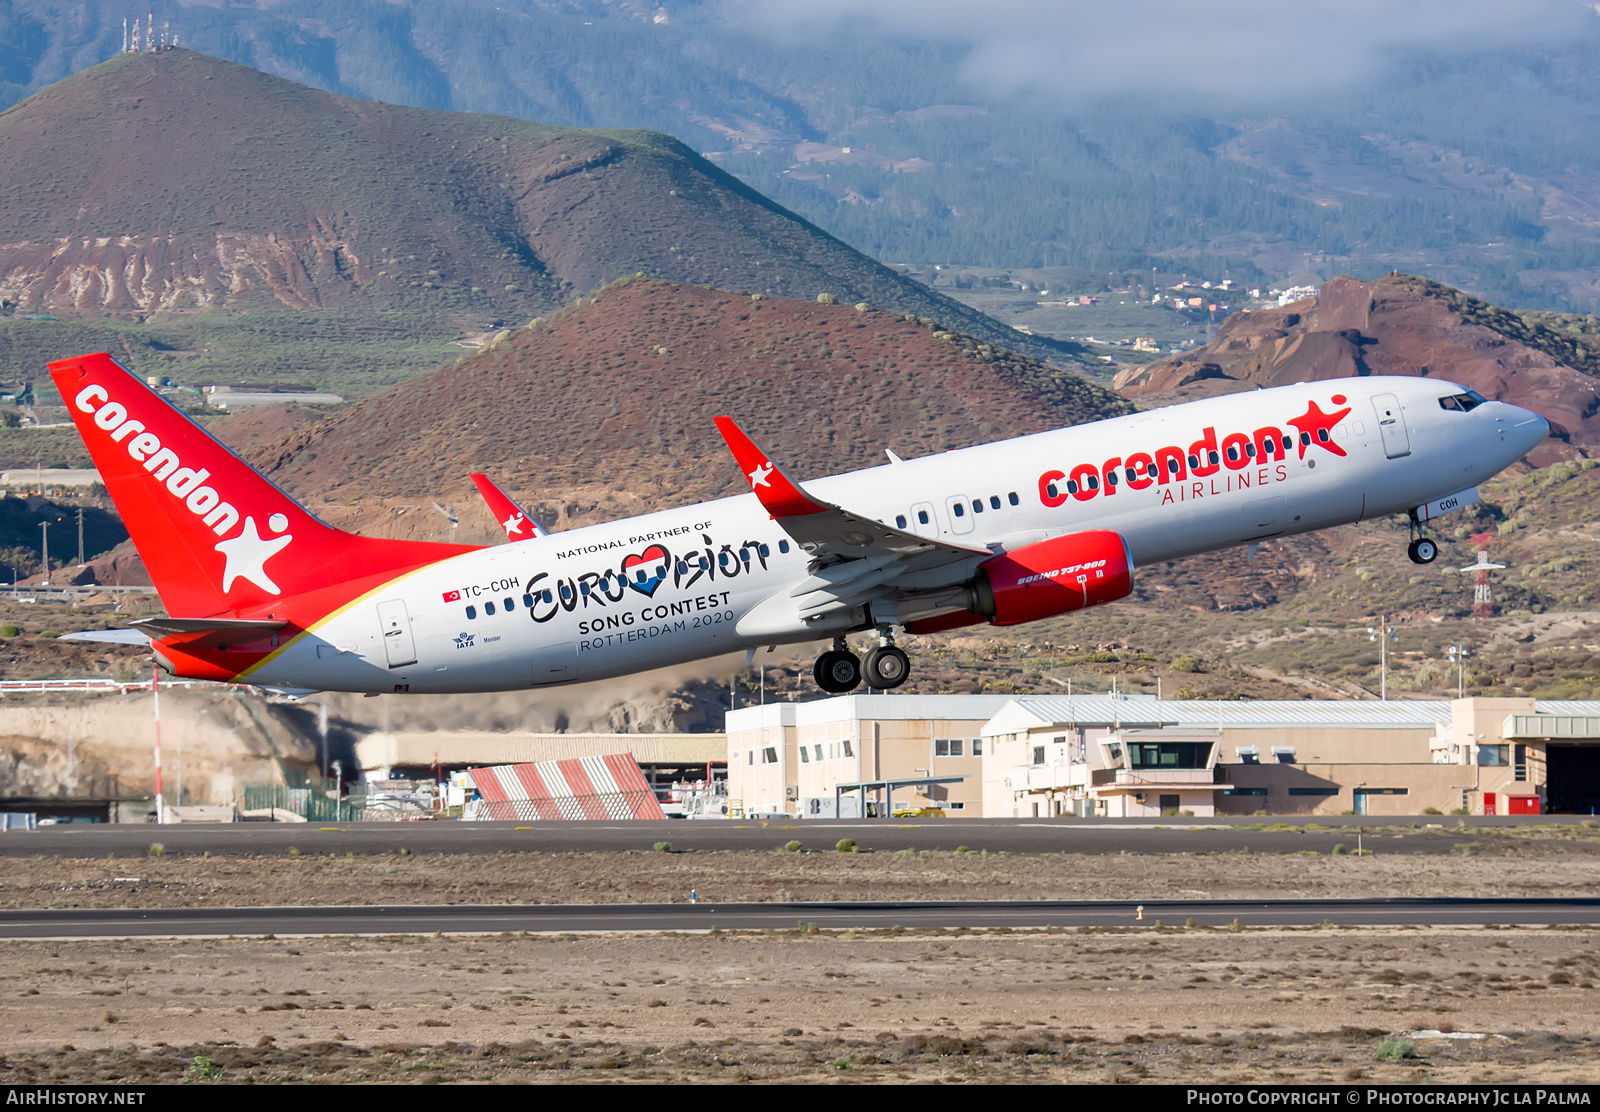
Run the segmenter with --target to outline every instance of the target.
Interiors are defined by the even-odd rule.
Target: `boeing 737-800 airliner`
[[[240,682],[289,691],[466,692],[506,690],[601,679],[754,647],[833,638],[814,671],[825,691],[897,687],[911,666],[894,637],[985,623],[1013,626],[1128,596],[1136,566],[1390,514],[1410,515],[1412,560],[1427,564],[1438,552],[1425,527],[1433,516],[1477,499],[1476,486],[1539,444],[1549,427],[1539,415],[1436,379],[1371,377],[1309,383],[1209,399],[917,459],[805,482],[794,481],[728,417],[716,420],[751,494],[531,538],[486,548],[359,537],[327,526],[103,353],[51,363],[51,373],[170,614],[105,636],[148,637],[162,666],[178,676]],[[525,515],[485,480],[480,485],[515,536]],[[845,644],[847,632],[877,630],[879,643],[862,662]]]

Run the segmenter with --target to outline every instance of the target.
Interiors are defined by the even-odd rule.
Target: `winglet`
[[[481,473],[471,473],[471,477],[509,541],[530,539],[549,535],[538,522],[528,515],[486,475]]]
[[[755,494],[774,519],[826,512],[833,508],[809,497],[773,463],[767,455],[728,416],[715,417],[716,424]]]

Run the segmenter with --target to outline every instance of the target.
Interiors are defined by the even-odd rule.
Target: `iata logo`
[[[73,402],[79,411],[93,416],[95,425],[106,432],[112,442],[123,444],[130,458],[150,473],[157,485],[221,538],[239,524],[240,512],[207,483],[210,471],[186,467],[174,449],[163,445],[158,435],[147,430],[144,422],[129,418],[126,406],[111,399],[105,388],[93,383],[78,393]],[[284,513],[274,513],[265,521],[269,532],[283,535],[263,537],[253,516],[246,516],[239,532],[213,546],[225,559],[221,585],[226,595],[240,577],[275,595],[282,592],[264,568],[265,562],[288,546],[294,538],[285,532],[290,522]]]
[[[1204,427],[1201,437],[1184,449],[1174,445],[1107,459],[1100,463],[1078,463],[1068,471],[1050,470],[1039,476],[1040,501],[1049,508],[1063,505],[1069,497],[1081,501],[1115,495],[1122,484],[1135,491],[1158,485],[1164,488],[1162,504],[1199,498],[1286,480],[1289,453],[1298,448],[1298,459],[1304,460],[1309,450],[1317,446],[1340,458],[1348,454],[1334,439],[1333,430],[1351,411],[1344,394],[1331,396],[1333,412],[1324,412],[1315,401],[1309,402],[1306,413],[1285,422],[1295,433],[1268,424],[1249,432],[1230,432],[1219,439],[1215,427]]]

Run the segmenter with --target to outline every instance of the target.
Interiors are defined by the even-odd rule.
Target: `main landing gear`
[[[893,644],[889,632],[880,630],[880,645],[869,652],[864,663],[849,650],[842,636],[835,639],[833,649],[820,655],[814,666],[814,677],[819,687],[832,694],[848,693],[859,686],[864,678],[868,687],[883,690],[897,688],[909,678],[910,662],[906,653]]]
[[[1421,565],[1432,563],[1438,557],[1438,548],[1436,542],[1424,535],[1421,526],[1414,511],[1410,518],[1410,528],[1411,538],[1407,552],[1409,559],[1414,563]]]

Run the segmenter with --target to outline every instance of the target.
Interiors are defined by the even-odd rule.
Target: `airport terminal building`
[[[1136,696],[851,695],[829,699],[743,708],[728,715],[729,794],[746,814],[780,814],[803,818],[901,814],[934,807],[951,816],[1002,817],[1297,814],[1594,813],[1600,810],[1600,702],[1478,698],[1449,701],[1165,701]]]

